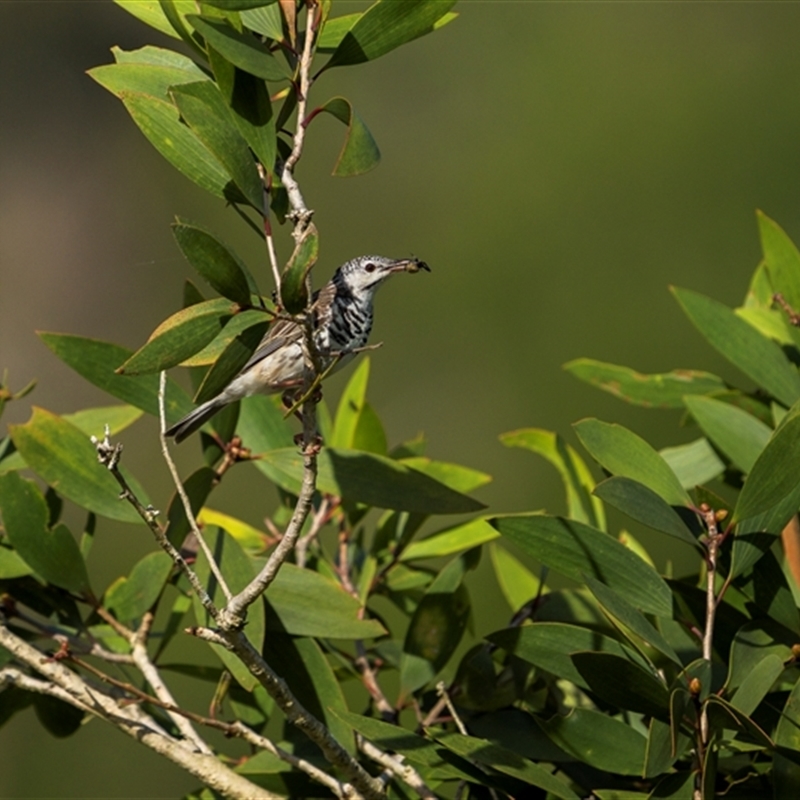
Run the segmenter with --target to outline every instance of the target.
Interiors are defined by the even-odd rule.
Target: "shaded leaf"
[[[333,18],[328,18],[325,22],[321,30],[317,40],[317,51],[329,53],[334,51],[341,43],[344,37],[352,28],[362,15],[362,12],[357,12]]]
[[[771,655],[777,656],[783,663],[792,656],[791,646],[797,639],[776,623],[770,620],[760,620],[745,625],[737,632],[731,645],[729,663],[729,670],[726,686],[727,693],[735,691],[762,660]]]
[[[109,587],[104,596],[104,605],[112,610],[120,621],[127,622],[139,618],[152,607],[160,595],[174,565],[171,559],[162,550],[148,554],[133,567],[128,578],[120,578]]]
[[[281,81],[290,78],[291,74],[286,66],[269,51],[256,37],[249,33],[241,33],[222,20],[190,14],[186,16],[187,21],[206,41],[210,45],[235,66],[259,78],[270,81]]]
[[[84,711],[73,706],[57,698],[43,694],[34,696],[33,705],[38,720],[51,735],[57,738],[65,738],[77,732],[81,726],[84,718]]]
[[[150,336],[147,342],[120,366],[117,370],[119,374],[133,375],[164,370],[173,367],[199,351],[215,337],[236,309],[228,299],[218,298],[193,305],[175,313],[157,327]]]
[[[209,467],[201,467],[183,481],[183,487],[193,514],[196,516],[204,505],[211,491],[218,482],[218,474]],[[170,542],[176,547],[180,547],[190,530],[190,526],[181,497],[176,491],[172,497],[168,509],[166,535]]]
[[[329,113],[348,127],[345,140],[333,170],[333,175],[339,177],[353,176],[366,173],[377,166],[381,158],[380,151],[372,135],[361,118],[354,110],[351,103],[343,97],[334,97],[318,109]]]
[[[91,383],[112,395],[152,415],[158,416],[158,401],[159,375],[123,376],[116,373],[116,369],[133,355],[131,351],[118,345],[73,335],[39,332],[39,337],[60,359]],[[194,408],[191,399],[177,383],[168,377],[165,402],[167,422],[174,423]]]
[[[722,451],[745,473],[749,472],[770,437],[772,430],[760,420],[734,405],[706,397],[688,397],[684,400],[690,412],[707,437]]]
[[[790,406],[800,397],[800,375],[777,344],[763,336],[723,304],[697,293],[673,287],[672,291],[689,318],[712,346],[733,364],[765,390],[785,405]]]
[[[795,684],[783,708],[775,733],[775,742],[778,747],[784,748],[788,751],[800,752],[800,682]],[[776,754],[773,763],[773,774],[774,790],[776,798],[797,796],[800,791],[800,766],[796,759],[791,760],[784,755]]]
[[[281,276],[281,299],[284,306],[289,313],[296,314],[302,312],[308,303],[307,276],[317,261],[319,250],[319,238],[315,225],[311,222],[303,231],[301,239],[296,244],[291,257]]]
[[[730,704],[749,717],[757,708],[769,691],[784,669],[783,660],[773,653],[762,658],[745,677],[737,690],[731,698]]]
[[[633,479],[646,486],[657,494],[671,506],[691,506],[691,500],[675,474],[657,452],[642,438],[620,425],[605,423],[596,419],[584,419],[573,426],[582,444],[597,461],[612,474]]]
[[[580,358],[565,364],[564,368],[576,377],[633,404],[657,408],[682,408],[684,395],[703,395],[725,389],[725,384],[720,378],[710,373],[692,370],[678,370],[661,374],[643,374],[629,368],[606,363],[586,358]]]
[[[597,578],[641,610],[668,618],[672,617],[672,596],[668,586],[654,570],[640,558],[608,535],[580,523],[560,518],[534,514],[493,518],[491,522],[502,534],[510,539],[532,557],[556,571],[579,582],[587,575]]]
[[[135,510],[126,502],[120,499],[120,487],[107,468],[99,463],[94,445],[84,433],[58,416],[41,408],[33,407],[33,414],[26,424],[10,426],[11,437],[29,467],[62,495],[82,507],[102,516],[126,522],[142,522]],[[146,506],[149,502],[141,485],[121,468],[126,479],[139,500]]]
[[[7,538],[21,558],[44,580],[72,592],[82,593],[90,590],[86,567],[77,544],[66,526],[60,524],[51,530],[47,528],[48,511],[44,497],[33,482],[23,479],[16,471],[0,476],[0,509]]]
[[[271,39],[278,41],[282,41],[284,37],[281,12],[277,2],[270,5],[241,12],[240,17],[244,25],[250,29]]]
[[[607,503],[623,512],[633,519],[653,529],[667,534],[695,547],[699,544],[679,514],[658,495],[642,483],[626,477],[614,476],[597,485],[593,493]]]
[[[343,38],[326,67],[350,65],[373,60],[410,41],[432,31],[436,23],[444,17],[455,4],[455,0],[378,0],[365,11]]]
[[[540,592],[544,594],[548,591],[546,587],[542,587],[540,579],[533,574],[517,559],[504,548],[493,542],[489,547],[489,551],[496,578],[503,594],[512,610],[516,612],[526,603],[534,599]]]
[[[245,310],[229,318],[222,329],[208,345],[198,352],[181,362],[180,366],[189,367],[208,366],[217,361],[224,351],[239,334],[255,325],[268,319],[263,310],[255,308]],[[197,302],[203,302],[201,297]]]

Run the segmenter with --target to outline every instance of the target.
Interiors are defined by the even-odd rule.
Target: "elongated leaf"
[[[204,507],[196,519],[200,525],[215,525],[222,528],[237,540],[244,549],[260,551],[266,549],[268,540],[267,535],[245,522],[230,515]]]
[[[180,37],[165,15],[158,0],[112,0],[119,6],[146,24],[167,35],[176,38]],[[188,13],[196,9],[194,0],[173,0],[176,8],[183,14]]]
[[[117,64],[143,64],[178,69],[194,76],[194,80],[208,79],[207,73],[194,61],[189,57],[176,51],[150,45],[146,45],[135,50],[127,51],[115,46],[110,49]],[[193,0],[187,0],[189,4]]]
[[[165,370],[178,364],[200,350],[216,336],[236,309],[228,299],[218,298],[193,305],[175,313],[157,327],[146,343],[118,368],[118,374],[133,375]]]
[[[263,214],[264,202],[264,189],[246,140],[241,134],[222,95],[213,82],[207,80],[175,86],[171,89],[170,94],[184,121],[225,168],[243,195],[254,208]],[[249,300],[249,294],[244,302]]]
[[[326,448],[320,453],[318,487],[321,491],[356,502],[361,502],[375,507],[429,514],[468,513],[483,509],[483,504],[451,489],[421,473],[403,466],[395,461],[372,454]],[[295,447],[264,452],[261,456],[261,462],[272,466],[283,477],[279,484],[288,491],[298,493],[302,473],[302,460]]]
[[[333,18],[328,18],[325,22],[322,28],[317,41],[317,51],[329,53],[334,51],[341,43],[344,37],[352,28],[361,16],[363,12],[357,12]]]
[[[606,702],[621,708],[668,721],[669,694],[666,686],[649,672],[625,658],[609,653],[589,652],[574,653],[571,657],[577,669],[586,681],[591,691]]]
[[[245,26],[251,30],[276,41],[283,41],[284,35],[281,10],[278,3],[274,3],[269,6],[261,7],[254,9],[240,12],[240,18]]]
[[[783,660],[773,653],[763,658],[744,679],[731,699],[731,704],[744,714],[750,716],[757,708],[769,691],[784,669]]]
[[[773,291],[782,294],[787,303],[796,311],[800,311],[800,254],[794,244],[782,228],[775,222],[760,211],[757,211],[757,218],[762,248]]]
[[[113,94],[121,98],[125,92],[136,92],[155,97],[165,101],[169,100],[168,91],[170,87],[202,80],[209,81],[199,69],[190,71],[175,67],[131,62],[97,67],[88,71],[89,76]]]
[[[720,476],[725,471],[725,466],[704,437],[686,444],[662,449],[658,452],[678,478],[684,489],[690,489],[708,482]]]
[[[335,97],[320,107],[320,111],[328,112],[348,127],[345,140],[333,170],[333,175],[339,177],[347,177],[366,173],[377,166],[380,160],[380,151],[372,135],[361,118],[354,110],[350,101],[342,97]]]
[[[319,250],[319,237],[315,226],[312,222],[304,230],[301,239],[297,242],[292,255],[281,276],[281,299],[284,306],[289,313],[301,313],[308,303],[307,276],[317,261]]]
[[[211,399],[221,392],[242,369],[255,351],[262,340],[270,323],[262,316],[262,320],[239,333],[230,343],[207,373],[195,397],[195,401],[199,404]]]
[[[454,733],[437,735],[437,740],[448,749],[467,759],[542,789],[550,795],[566,800],[578,800],[578,796],[564,783],[544,768],[510,750],[486,740]]]
[[[244,589],[254,576],[253,563],[235,539],[220,529],[203,531],[204,537],[208,543],[216,561],[230,589],[234,594]],[[234,677],[246,690],[252,691],[258,681],[235,655],[219,645],[211,644],[211,647]],[[264,605],[257,601],[249,607],[246,626],[244,631],[248,639],[259,652],[264,639],[265,625]],[[207,587],[212,600],[220,607],[225,604],[221,589],[212,577],[210,567],[201,548],[197,555],[195,570],[202,584]],[[196,618],[201,625],[213,624],[197,596],[193,594],[193,607]]]
[[[435,534],[420,541],[411,543],[402,553],[400,561],[409,561],[417,559],[442,557],[454,554],[480,545],[499,537],[499,532],[483,519],[477,519]]]
[[[241,33],[222,20],[190,14],[186,18],[188,22],[210,45],[235,66],[259,78],[270,81],[282,81],[291,77],[288,68],[278,59],[254,36],[248,33]]]
[[[680,667],[682,663],[675,651],[663,636],[646,618],[641,612],[622,597],[604,584],[590,577],[586,576],[585,580],[588,587],[605,612],[627,629],[664,655]]]
[[[356,22],[343,38],[326,67],[350,65],[373,60],[410,41],[432,31],[436,23],[446,15],[455,4],[455,0],[377,0]]]
[[[256,324],[268,319],[263,310],[259,309],[248,309],[228,319],[220,333],[207,345],[202,350],[185,360],[181,362],[180,366],[188,367],[201,366],[208,366],[216,362],[225,350],[242,332]]]
[[[614,475],[631,478],[646,486],[657,494],[671,506],[691,506],[691,500],[674,473],[654,449],[644,440],[629,430],[619,425],[606,423],[596,419],[585,419],[573,425],[583,445],[602,466]]]
[[[552,432],[533,428],[514,431],[501,435],[500,439],[503,444],[510,447],[521,447],[539,454],[549,461],[559,471],[566,490],[568,517],[604,530],[606,525],[603,504],[591,494],[595,484],[594,478],[583,460],[572,447],[565,442],[561,436]]]
[[[623,775],[641,775],[645,761],[646,739],[626,723],[589,709],[576,708],[566,717],[556,715],[550,720],[541,724],[554,743],[581,761],[597,769]]]
[[[795,684],[783,708],[775,733],[775,741],[776,745],[788,751],[800,752],[800,682]],[[785,798],[795,797],[800,791],[800,765],[796,760],[791,760],[784,755],[776,754],[773,764],[774,798]]]
[[[767,425],[738,407],[707,397],[688,397],[684,400],[690,412],[708,438],[718,447],[745,473],[749,472],[769,439],[772,431]]]
[[[748,716],[722,698],[712,693],[707,699],[707,705],[710,723],[720,728],[739,729],[745,737],[762,747],[773,749],[774,745],[768,734]]]
[[[614,476],[596,486],[594,493],[604,501],[622,511],[633,519],[655,530],[665,533],[697,548],[697,541],[679,514],[658,495],[642,483],[626,477]]]
[[[657,408],[682,408],[684,395],[703,395],[726,389],[724,382],[718,377],[706,372],[691,370],[678,370],[661,374],[643,374],[629,368],[606,363],[582,357],[565,364],[564,368],[576,377],[635,405]]]
[[[119,620],[126,622],[140,618],[156,601],[160,595],[174,565],[171,559],[162,550],[147,555],[136,564],[127,578],[121,578],[109,587],[104,598],[105,605],[113,611]]]
[[[787,406],[791,406],[800,396],[800,375],[777,344],[763,336],[723,304],[697,293],[673,287],[673,293],[690,319],[711,345],[733,364],[770,394]]]
[[[86,409],[70,414],[62,415],[62,418],[82,431],[88,436],[103,437],[106,425],[111,435],[118,433],[137,421],[142,416],[143,411],[130,405],[110,406]]]
[[[771,437],[753,465],[738,499],[734,512],[734,519],[739,521],[748,519],[771,509],[796,492],[800,483],[800,405],[789,411]]]
[[[207,5],[230,11],[248,10],[270,5],[278,0],[203,0]]]
[[[211,491],[218,481],[218,474],[209,467],[201,467],[183,481],[183,487],[193,514],[196,516],[205,503]],[[172,496],[166,517],[167,521],[167,537],[174,546],[180,547],[191,528],[186,513],[182,499],[176,491]]]
[[[667,585],[655,571],[640,558],[608,535],[580,523],[560,518],[534,514],[494,518],[490,521],[501,533],[523,549],[527,554],[556,571],[579,582],[587,575],[594,577],[607,585],[635,606],[646,612],[670,618],[672,614],[672,595]]]
[[[489,483],[492,479],[490,475],[461,465],[435,461],[423,456],[400,458],[399,463],[423,473],[456,491],[464,493],[469,493]],[[359,421],[359,427],[363,419],[363,413]],[[353,449],[360,449],[355,445]],[[359,429],[355,432],[358,436]]]
[[[178,110],[173,104],[139,92],[122,92],[120,97],[133,120],[155,148],[174,166],[197,185],[218,197],[238,202],[244,198],[233,185],[231,176],[222,164],[190,129],[180,121]]]
[[[60,359],[91,383],[112,395],[152,415],[158,416],[158,401],[159,375],[123,376],[116,373],[116,369],[133,355],[131,351],[115,344],[73,335],[39,332],[40,338]],[[165,402],[166,417],[169,423],[175,422],[193,409],[193,405],[190,398],[176,382],[168,378]]]
[[[251,298],[247,268],[235,253],[209,232],[200,226],[178,219],[173,226],[173,234],[181,251],[189,263],[209,284],[214,290],[241,306],[249,306]]]
[[[760,620],[746,624],[737,632],[731,645],[728,677],[726,683],[727,694],[733,692],[745,681],[761,660],[770,655],[775,655],[783,663],[791,657],[791,647],[796,641],[795,636],[771,620]]]
[[[84,433],[58,416],[40,408],[34,407],[32,417],[23,425],[9,426],[12,440],[30,468],[62,495],[82,507],[102,516],[126,522],[141,522],[140,517],[128,503],[120,499],[120,487],[108,470],[98,462],[95,447]],[[129,474],[126,479],[141,502],[146,506],[148,502],[145,492]]]
[[[290,447],[293,443],[292,430],[279,409],[275,398],[256,395],[242,400],[240,414],[237,426],[237,432],[241,437],[245,445],[255,454],[264,453],[270,450]],[[260,460],[253,462],[259,467],[264,463]]]
[[[0,476],[0,508],[6,535],[20,557],[44,580],[72,592],[82,593],[90,589],[87,571],[77,543],[65,526],[61,523],[51,530],[47,527],[48,511],[44,497],[33,482],[23,479],[15,471]]]
[[[541,581],[517,559],[504,548],[493,542],[489,547],[489,551],[496,579],[512,611],[516,612],[526,603],[535,598],[540,592],[544,594],[549,590],[541,585]]]
[[[365,357],[353,372],[341,396],[338,404],[334,422],[333,434],[329,446],[337,448],[350,449],[354,447],[354,441],[360,415],[366,402],[366,395],[371,363],[369,358]]]
[[[589,687],[582,675],[576,668],[570,656],[576,652],[589,651],[609,653],[622,657],[626,655],[625,649],[617,640],[593,630],[576,625],[557,622],[537,622],[521,627],[512,627],[490,634],[487,639],[505,650],[560,678],[568,680],[585,689]]]
[[[341,585],[311,570],[302,569],[290,564],[284,564],[265,596],[279,622],[282,629],[293,635],[348,639],[371,638],[385,634],[383,626],[376,620],[360,619],[361,607],[359,601],[343,590]]]
[[[0,543],[0,580],[12,579],[32,574],[34,570],[15,550]],[[1,648],[0,651],[0,665],[3,659]],[[0,512],[3,508],[0,504]]]

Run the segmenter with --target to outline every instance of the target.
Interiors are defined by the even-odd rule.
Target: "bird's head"
[[[380,285],[386,281],[392,274],[399,272],[417,272],[421,269],[430,271],[429,267],[425,262],[415,258],[409,259],[391,259],[381,256],[367,255],[350,260],[337,269],[333,281],[342,288],[348,290],[357,298],[370,299]]]

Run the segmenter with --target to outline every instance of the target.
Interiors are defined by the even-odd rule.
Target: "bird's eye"
[[[366,272],[371,273],[375,271],[376,267],[375,263],[369,262],[365,264],[364,268]]]

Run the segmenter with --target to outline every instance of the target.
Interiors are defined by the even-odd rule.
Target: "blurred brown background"
[[[364,177],[343,180],[329,177],[345,129],[328,118],[314,121],[298,174],[322,236],[319,283],[342,261],[357,254],[416,255],[431,263],[434,273],[396,279],[379,297],[375,339],[387,342],[374,356],[370,395],[393,443],[425,430],[432,457],[469,464],[495,476],[480,496],[496,511],[542,508],[563,511],[561,489],[551,468],[531,455],[502,448],[497,434],[523,425],[557,429],[571,438],[570,423],[586,415],[624,423],[660,447],[688,439],[675,414],[633,409],[578,382],[560,369],[565,361],[585,355],[653,372],[692,366],[740,380],[690,328],[666,289],[669,283],[692,287],[731,304],[739,303],[760,253],[753,210],[760,208],[800,239],[800,48],[800,3],[552,3],[461,0],[459,19],[444,29],[362,67],[330,71],[314,87],[313,102],[345,94],[371,128],[384,154],[380,168]],[[0,356],[15,389],[37,377],[33,402],[60,413],[114,402],[60,364],[33,334],[36,329],[72,332],[136,346],[179,304],[183,280],[191,274],[171,238],[169,224],[176,213],[207,225],[239,250],[267,288],[269,281],[262,246],[233,213],[189,183],[155,152],[128,118],[121,104],[83,74],[87,68],[110,61],[109,48],[170,43],[107,1],[5,2],[0,5]],[[0,730],[0,797],[177,797],[196,783],[96,721],[64,743],[47,737],[28,711]],[[153,545],[128,526],[105,526],[91,557],[100,588]],[[168,497],[149,419],[126,435],[126,458],[162,507]],[[245,472],[215,503],[256,522],[275,501],[261,480]],[[658,539],[645,538],[659,562],[686,557]],[[6,421],[24,422],[29,408],[24,402],[6,409]],[[187,444],[179,455],[185,467],[196,462],[196,449]],[[337,376],[325,394],[332,405],[346,376]],[[335,15],[365,4],[335,1]],[[288,256],[287,231],[279,231],[280,256]],[[471,586],[480,593],[485,572]]]

